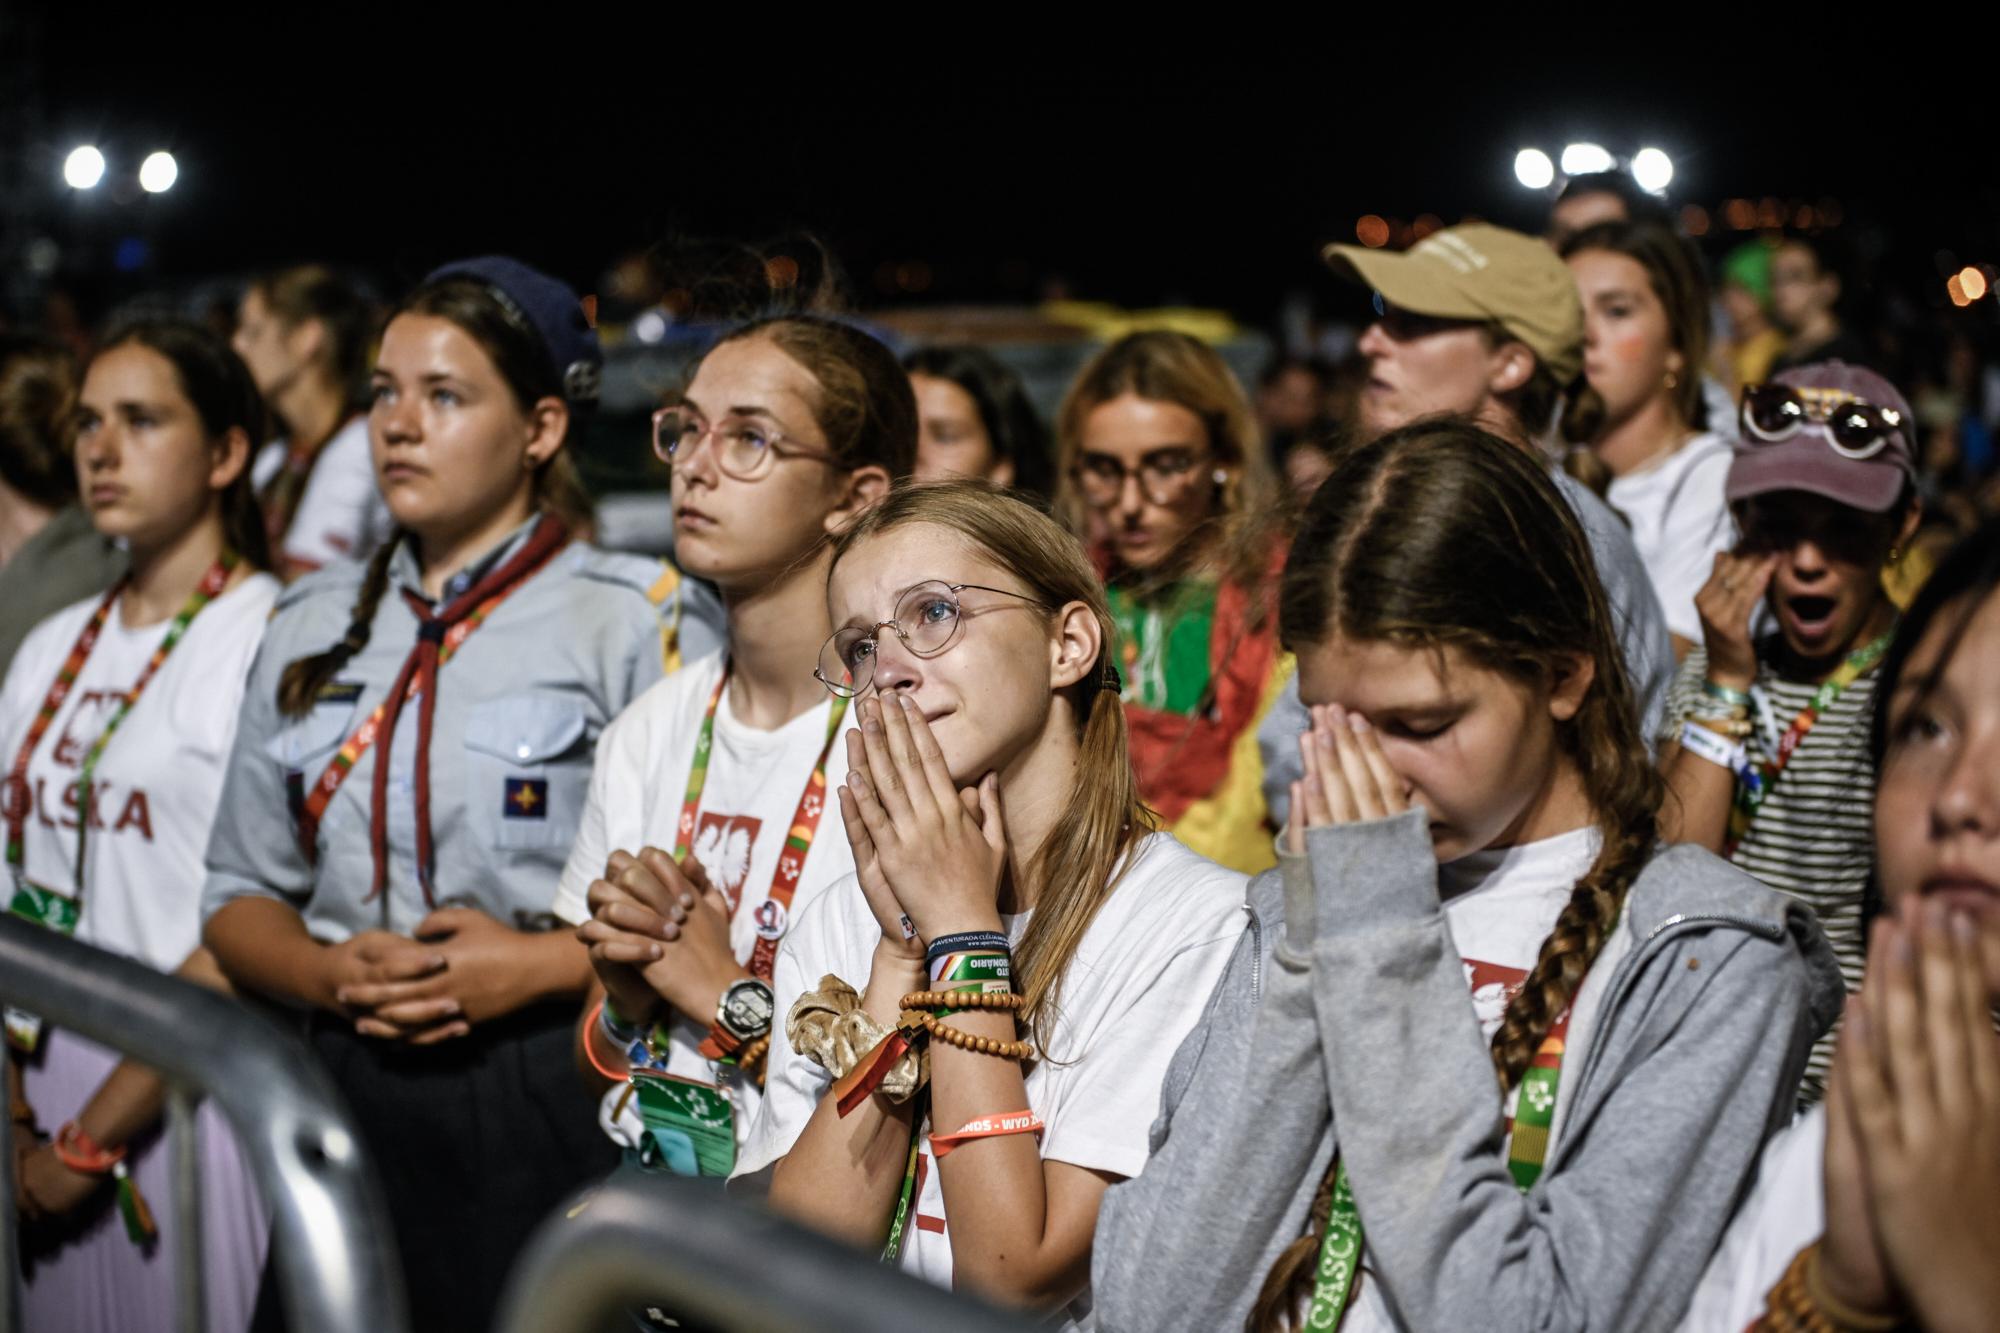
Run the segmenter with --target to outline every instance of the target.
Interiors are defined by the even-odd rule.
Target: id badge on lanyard
[[[15,871],[12,896],[9,907],[11,914],[66,936],[74,936],[80,917],[80,907],[76,900],[28,880]],[[22,1052],[32,1054],[38,1049],[43,1031],[43,1021],[37,1016],[10,1006],[4,1009],[4,1023],[8,1043]]]
[[[686,1176],[726,1178],[734,1166],[737,1148],[733,1105],[726,1091],[713,1085],[655,1070],[634,1070],[631,1080],[645,1128],[639,1151],[642,1166]]]

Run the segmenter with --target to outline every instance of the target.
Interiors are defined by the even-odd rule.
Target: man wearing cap
[[[1540,452],[1562,391],[1581,371],[1584,328],[1580,297],[1566,264],[1544,242],[1488,224],[1467,224],[1438,231],[1402,254],[1345,245],[1328,245],[1324,256],[1335,272],[1375,289],[1377,316],[1357,344],[1369,367],[1359,406],[1363,436],[1377,435],[1431,415],[1460,415],[1532,452]],[[1663,612],[1625,525],[1593,492],[1551,465],[1551,474],[1585,529],[1615,618],[1619,640],[1640,708],[1642,735],[1656,732],[1676,663]],[[1296,738],[1309,724],[1294,681],[1259,729],[1267,798],[1275,818],[1283,820],[1291,781],[1301,776]]]
[[[1662,734],[1662,766],[1674,793],[1663,812],[1663,833],[1722,853],[1767,884],[1805,900],[1819,915],[1851,989],[1860,985],[1863,961],[1862,899],[1872,871],[1872,814],[1875,774],[1870,737],[1876,671],[1893,635],[1897,609],[1882,585],[1885,567],[1895,562],[1919,522],[1908,405],[1896,389],[1870,370],[1836,361],[1796,368],[1746,390],[1726,493],[1743,536],[1735,551],[1717,554],[1712,575],[1696,599],[1705,641],[1691,652],[1675,679]],[[1833,1042],[1830,1032],[1812,1054],[1801,1100],[1821,1097]],[[1776,630],[1757,637],[1752,621],[1764,608]]]

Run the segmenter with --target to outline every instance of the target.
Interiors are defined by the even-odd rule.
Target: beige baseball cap
[[[1402,253],[1345,244],[1328,244],[1321,253],[1335,272],[1375,289],[1387,303],[1424,316],[1494,321],[1530,349],[1561,383],[1567,385],[1582,370],[1583,314],[1577,287],[1564,261],[1543,240],[1485,223],[1469,223],[1437,231]]]

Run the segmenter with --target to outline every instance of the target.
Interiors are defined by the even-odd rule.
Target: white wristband
[[[1725,769],[1733,775],[1739,773],[1747,764],[1747,752],[1741,744],[1734,744],[1706,728],[1690,721],[1684,724],[1680,739],[1682,749]]]

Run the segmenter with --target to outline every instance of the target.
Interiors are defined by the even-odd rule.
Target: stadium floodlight
[[[178,177],[178,166],[174,157],[166,151],[157,151],[144,158],[139,171],[139,182],[147,192],[155,194],[163,193],[172,188]]]
[[[1542,190],[1552,184],[1555,176],[1555,165],[1545,152],[1537,148],[1524,148],[1518,152],[1514,160],[1514,172],[1521,185],[1531,190]]]
[[[1655,194],[1663,193],[1673,178],[1674,167],[1670,158],[1664,151],[1654,147],[1647,147],[1639,150],[1631,159],[1630,170],[1634,180],[1642,189]]]
[[[106,161],[100,150],[94,146],[84,145],[72,150],[65,159],[63,171],[65,181],[71,187],[78,190],[88,190],[98,185],[106,172]]]
[[[1601,146],[1593,143],[1581,142],[1567,145],[1562,152],[1560,160],[1561,169],[1565,175],[1573,177],[1610,171],[1615,167],[1615,160],[1609,152]]]

